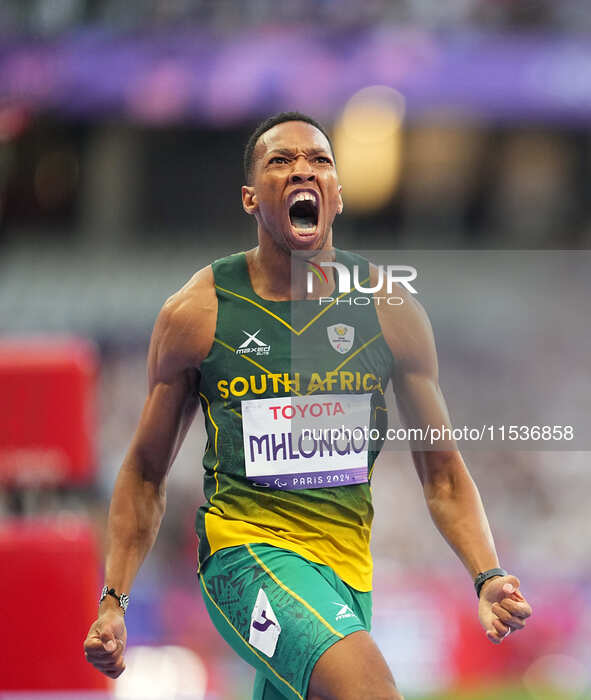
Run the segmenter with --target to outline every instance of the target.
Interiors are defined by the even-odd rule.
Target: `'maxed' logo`
[[[338,294],[347,294],[354,289],[362,293],[369,294],[383,290],[385,280],[387,294],[392,294],[395,283],[399,284],[412,294],[417,294],[417,290],[410,284],[418,277],[416,268],[406,265],[377,265],[378,275],[376,285],[363,287],[360,280],[360,271],[358,265],[353,265],[352,284],[350,270],[345,264],[331,261],[324,261],[319,264],[308,262],[312,269],[307,272],[307,293],[313,293],[313,277],[315,276],[327,282],[328,278],[323,268],[331,268],[335,270],[337,282]]]
[[[271,346],[266,344],[257,337],[261,330],[259,328],[256,332],[250,333],[244,330],[242,332],[248,337],[236,350],[236,354],[245,354],[268,355],[271,348]]]

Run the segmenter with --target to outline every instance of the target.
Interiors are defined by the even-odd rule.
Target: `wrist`
[[[125,614],[123,608],[120,606],[118,601],[110,596],[107,596],[104,600],[100,601],[98,607],[100,615],[107,612],[116,612],[123,618]]]
[[[99,600],[99,610],[102,605],[109,604],[113,605],[113,609],[119,609],[124,615],[126,611],[129,603],[129,595],[122,593],[117,594],[115,588],[105,585],[102,590]]]
[[[495,579],[499,577],[499,575],[491,577],[484,582],[480,590],[479,600],[480,598],[481,600],[482,594],[491,582]]]
[[[482,591],[491,580],[498,577],[506,576],[508,574],[503,568],[496,567],[480,573],[474,578],[474,584],[476,592],[478,598],[480,598]]]

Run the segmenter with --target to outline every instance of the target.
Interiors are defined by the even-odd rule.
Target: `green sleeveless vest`
[[[369,544],[373,512],[370,487],[373,465],[382,443],[371,436],[384,435],[387,422],[384,393],[392,372],[393,358],[383,338],[371,295],[354,290],[325,300],[268,301],[255,294],[250,281],[245,253],[238,253],[212,263],[219,308],[214,343],[201,367],[200,394],[208,440],[203,462],[205,503],[198,511],[196,521],[200,566],[218,549],[259,541],[292,550],[313,561],[328,565],[348,584],[361,591],[371,590],[372,566]],[[357,264],[362,285],[368,285],[369,265],[362,257],[336,250],[336,260],[351,269]]]

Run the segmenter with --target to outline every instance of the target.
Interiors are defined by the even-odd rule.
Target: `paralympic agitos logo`
[[[388,305],[399,306],[405,302],[401,296],[391,296],[396,283],[412,294],[418,293],[411,283],[417,276],[416,268],[406,265],[377,265],[378,277],[375,286],[362,286],[368,279],[360,280],[360,270],[358,264],[352,267],[353,275],[345,264],[331,261],[324,261],[319,264],[308,261],[307,286],[307,293],[313,293],[314,277],[328,284],[328,278],[324,268],[331,268],[335,270],[337,296],[331,297],[319,297],[318,301],[320,305],[332,303],[347,305],[363,306],[372,303],[369,296],[353,296],[349,293],[355,290],[365,295],[373,293],[375,302],[379,305],[382,301]],[[384,289],[384,281],[387,297],[374,294]]]

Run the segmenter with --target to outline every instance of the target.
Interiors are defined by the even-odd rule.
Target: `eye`
[[[272,157],[269,161],[269,164],[272,164],[276,163],[281,164],[285,164],[288,162],[287,158],[280,156],[274,156],[276,157]]]
[[[332,162],[330,158],[326,156],[318,156],[316,159],[317,162],[319,162],[327,164],[332,164]]]

